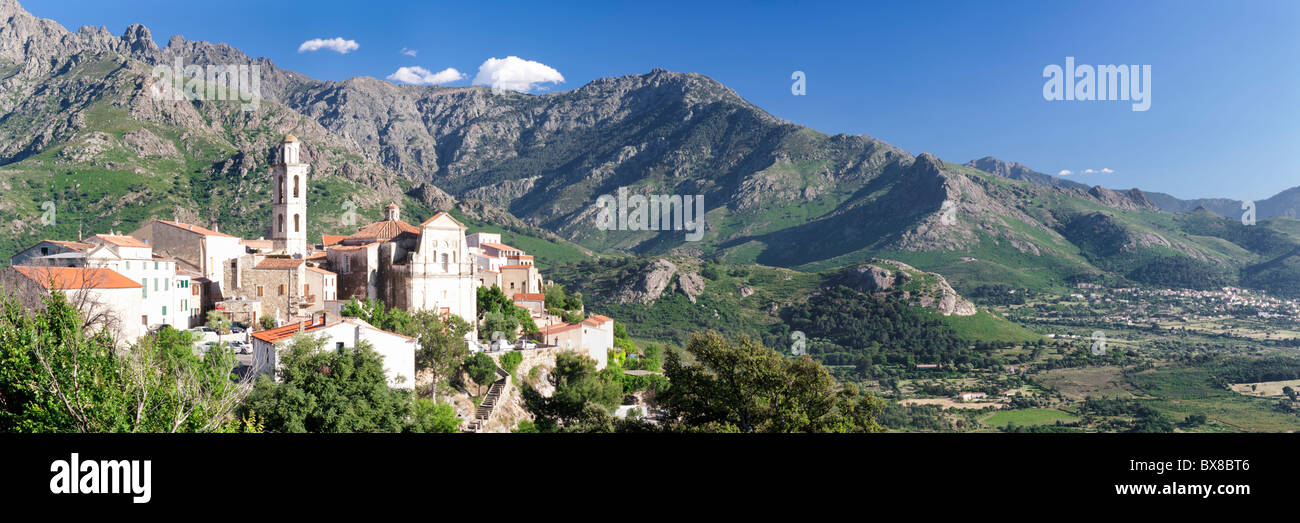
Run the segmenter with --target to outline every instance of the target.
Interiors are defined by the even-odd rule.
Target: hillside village
[[[382,356],[390,387],[412,388],[416,381],[417,340],[342,314],[348,301],[374,301],[409,312],[434,311],[444,319],[457,315],[473,327],[465,337],[471,352],[535,351],[550,354],[569,350],[589,356],[601,370],[614,346],[614,319],[599,315],[558,315],[546,307],[544,291],[548,283],[525,251],[503,244],[499,233],[467,232],[468,228],[445,211],[414,225],[405,221],[396,202],[387,205],[382,219],[344,235],[323,234],[321,244],[307,243],[307,188],[310,166],[299,161],[300,140],[289,134],[278,144],[271,172],[272,223],[267,225],[268,238],[245,239],[220,232],[217,223],[210,227],[155,218],[126,234],[115,231],[69,240],[48,238],[15,254],[0,280],[29,307],[36,307],[43,292],[59,290],[73,297],[87,316],[101,315],[118,344],[127,345],[166,326],[203,331],[214,317],[251,334],[252,372],[275,376],[281,349],[298,334],[325,337],[327,347],[344,349],[366,341]],[[525,309],[538,328],[532,340],[506,341],[524,333],[488,333],[479,328],[478,289],[497,287],[518,307]],[[479,407],[470,429],[480,428],[492,414]]]

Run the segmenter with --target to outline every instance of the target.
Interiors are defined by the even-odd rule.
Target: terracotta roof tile
[[[304,259],[282,258],[267,258],[254,267],[254,269],[270,270],[293,269],[304,263]]]
[[[192,232],[206,236],[231,237],[233,238],[234,236],[229,235],[208,229],[200,226],[178,222],[163,220],[158,220],[158,222]]]
[[[516,293],[513,297],[513,301],[532,301],[545,300],[545,295],[540,293]]]
[[[92,238],[96,238],[120,247],[143,248],[150,248],[150,246],[140,240],[130,236],[126,236],[102,234],[97,234]]]
[[[401,220],[385,220],[370,224],[360,228],[357,232],[346,237],[345,240],[373,240],[381,242],[387,242],[401,235],[406,234],[418,237],[420,233],[420,229]]]
[[[118,289],[141,288],[140,284],[115,271],[105,268],[55,267],[42,267],[14,266],[16,271],[47,289],[57,288],[66,290],[77,289]]]

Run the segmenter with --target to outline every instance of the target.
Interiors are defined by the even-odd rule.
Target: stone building
[[[475,267],[466,245],[465,226],[446,213],[440,213],[416,226],[401,220],[400,208],[393,202],[385,208],[385,219],[362,227],[356,232],[327,247],[329,266],[339,277],[339,298],[377,299],[391,306],[409,310],[434,310],[444,314],[454,314],[472,323],[477,316]]]

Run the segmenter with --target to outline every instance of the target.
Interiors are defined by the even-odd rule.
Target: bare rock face
[[[873,265],[862,265],[849,269],[845,274],[846,279],[845,284],[851,287],[864,292],[871,292],[888,290],[895,284],[895,276],[889,271]]]
[[[123,142],[142,157],[165,157],[169,158],[179,156],[179,152],[172,142],[163,140],[145,128],[140,129],[123,135]]]
[[[428,182],[422,182],[407,193],[426,204],[433,206],[437,211],[441,212],[449,210],[454,207],[456,202],[455,198]]]
[[[743,286],[739,289],[740,297],[744,298],[754,294],[755,292],[753,288],[748,286]]]
[[[651,304],[662,296],[664,290],[668,288],[677,269],[676,265],[665,259],[655,259],[641,276],[630,282],[626,282],[615,294],[615,302],[622,304],[637,302],[647,304]]]
[[[834,284],[843,285],[862,292],[879,296],[894,295],[914,306],[934,309],[945,315],[969,316],[975,314],[977,310],[973,303],[963,298],[953,289],[942,275],[924,272],[906,264],[896,261],[872,258],[867,264],[845,269],[839,273],[837,277],[831,280]],[[912,283],[914,279],[927,283],[922,288],[908,291],[901,291],[904,287]]]
[[[705,281],[703,277],[695,273],[680,274],[677,281],[678,289],[682,291],[692,303],[696,303],[696,297],[703,293],[705,286]]]

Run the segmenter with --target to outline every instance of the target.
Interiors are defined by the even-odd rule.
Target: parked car
[[[230,327],[231,333],[240,334],[245,333],[246,328],[236,324]]]
[[[536,349],[537,347],[536,343],[526,339],[520,339],[515,346],[519,350],[527,350]]]
[[[228,343],[232,350],[238,354],[252,354],[252,347],[249,343],[241,341],[236,341]]]

